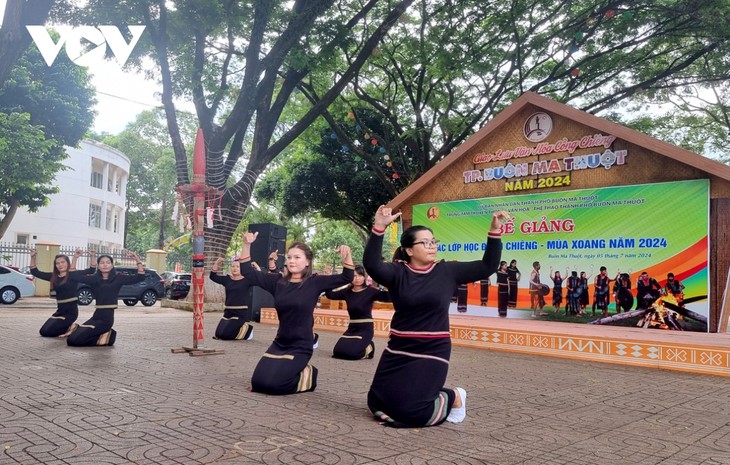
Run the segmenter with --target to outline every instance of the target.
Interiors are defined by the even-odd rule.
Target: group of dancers
[[[77,260],[84,252],[77,248],[71,261],[67,255],[60,254],[55,256],[53,269],[50,273],[37,270],[36,263],[37,252],[34,248],[31,252],[31,274],[38,279],[49,281],[57,302],[57,311],[41,326],[40,335],[46,337],[66,337],[66,341],[69,346],[114,346],[117,333],[113,328],[115,311],[118,305],[119,292],[122,286],[143,281],[145,277],[143,265],[137,254],[131,252],[127,255],[137,263],[137,273],[132,275],[117,273],[111,256],[102,253],[97,259],[95,250],[89,250],[90,268],[83,270],[75,270]],[[81,324],[75,323],[79,316],[77,291],[79,282],[89,285],[93,291],[96,301],[95,310],[91,318]]]
[[[268,270],[262,270],[251,260],[250,248],[259,233],[244,232],[241,256],[232,263],[230,276],[217,273],[224,259],[217,259],[211,270],[210,279],[224,286],[226,291],[224,314],[216,330],[216,339],[247,340],[253,338],[253,328],[245,313],[249,286],[258,286],[272,294],[279,322],[276,336],[257,364],[251,376],[251,392],[281,395],[312,391],[317,387],[318,369],[310,362],[316,343],[313,329],[316,304],[321,295],[346,301],[350,318],[348,328],[333,348],[333,356],[348,360],[373,359],[375,354],[372,308],[374,301],[392,301],[394,309],[387,346],[380,357],[367,397],[368,408],[382,424],[397,427],[436,426],[446,421],[460,423],[466,417],[466,390],[445,387],[451,352],[449,305],[456,288],[461,284],[487,279],[497,267],[501,254],[501,226],[510,215],[502,210],[492,215],[485,253],[481,260],[466,262],[436,260],[438,245],[430,228],[416,225],[404,231],[392,261],[384,262],[382,258],[383,235],[388,225],[401,215],[381,205],[377,211],[364,253],[362,266],[354,266],[349,246],[343,245],[338,248],[344,266],[340,274],[319,274],[312,271],[313,253],[305,243],[295,242],[288,247],[284,268],[277,270],[275,252],[270,256]],[[66,336],[69,346],[113,345],[117,334],[112,328],[114,311],[120,286],[145,279],[142,263],[134,253],[129,256],[137,261],[138,273],[132,276],[116,274],[111,257],[102,254],[96,262],[93,251],[90,269],[77,271],[67,256],[57,256],[52,274],[36,270],[34,250],[31,265],[34,276],[50,281],[58,303],[58,309],[41,330],[41,335],[49,337]],[[96,309],[91,319],[80,325],[74,324],[78,314],[76,290],[79,281],[91,285],[96,297]],[[383,291],[366,285],[367,273],[388,291]],[[76,251],[73,264],[82,252]]]

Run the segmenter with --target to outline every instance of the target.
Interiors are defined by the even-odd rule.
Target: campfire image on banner
[[[648,309],[639,309],[592,321],[588,324],[606,324],[630,318],[640,317],[636,325],[640,327],[670,330],[677,330],[681,331],[685,330],[681,322],[683,319],[691,319],[706,325],[708,320],[705,316],[692,311],[684,307],[685,304],[700,300],[707,299],[706,295],[699,296],[683,299],[683,295],[676,296],[669,294],[660,296]]]

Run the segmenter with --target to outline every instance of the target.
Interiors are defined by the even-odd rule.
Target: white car
[[[13,304],[21,297],[28,297],[35,295],[35,285],[32,276],[23,274],[11,268],[0,265],[0,304]]]

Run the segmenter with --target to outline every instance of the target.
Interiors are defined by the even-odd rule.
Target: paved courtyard
[[[368,413],[364,399],[378,359],[350,362],[329,357],[338,334],[323,332],[312,362],[320,369],[316,392],[279,397],[248,393],[251,372],[275,334],[275,327],[257,324],[253,341],[224,342],[206,339],[206,347],[225,349],[226,354],[196,357],[171,353],[172,348],[192,344],[192,314],[164,307],[121,307],[116,314],[117,343],[113,348],[68,348],[64,340],[41,338],[37,330],[53,311],[50,300],[33,298],[0,308],[0,426],[1,464],[326,464],[367,465],[371,464],[618,465],[711,465],[730,464],[730,385],[728,378],[457,347],[453,350],[449,381],[467,389],[467,419],[461,424],[419,429],[396,429],[380,426]],[[210,339],[221,313],[206,313],[205,336]],[[92,313],[92,307],[81,307],[81,322]],[[378,356],[385,344],[384,338],[376,338]]]

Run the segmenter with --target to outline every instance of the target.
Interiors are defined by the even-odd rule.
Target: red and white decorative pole
[[[184,194],[193,195],[192,244],[193,249],[192,256],[192,285],[193,307],[193,348],[185,347],[178,349],[172,349],[173,353],[188,352],[192,355],[222,354],[225,350],[204,349],[203,345],[204,337],[203,328],[205,291],[205,273],[204,232],[206,209],[206,195],[216,190],[206,185],[206,167],[205,144],[202,129],[199,128],[196,137],[193,158],[193,184],[181,186],[177,189]]]

